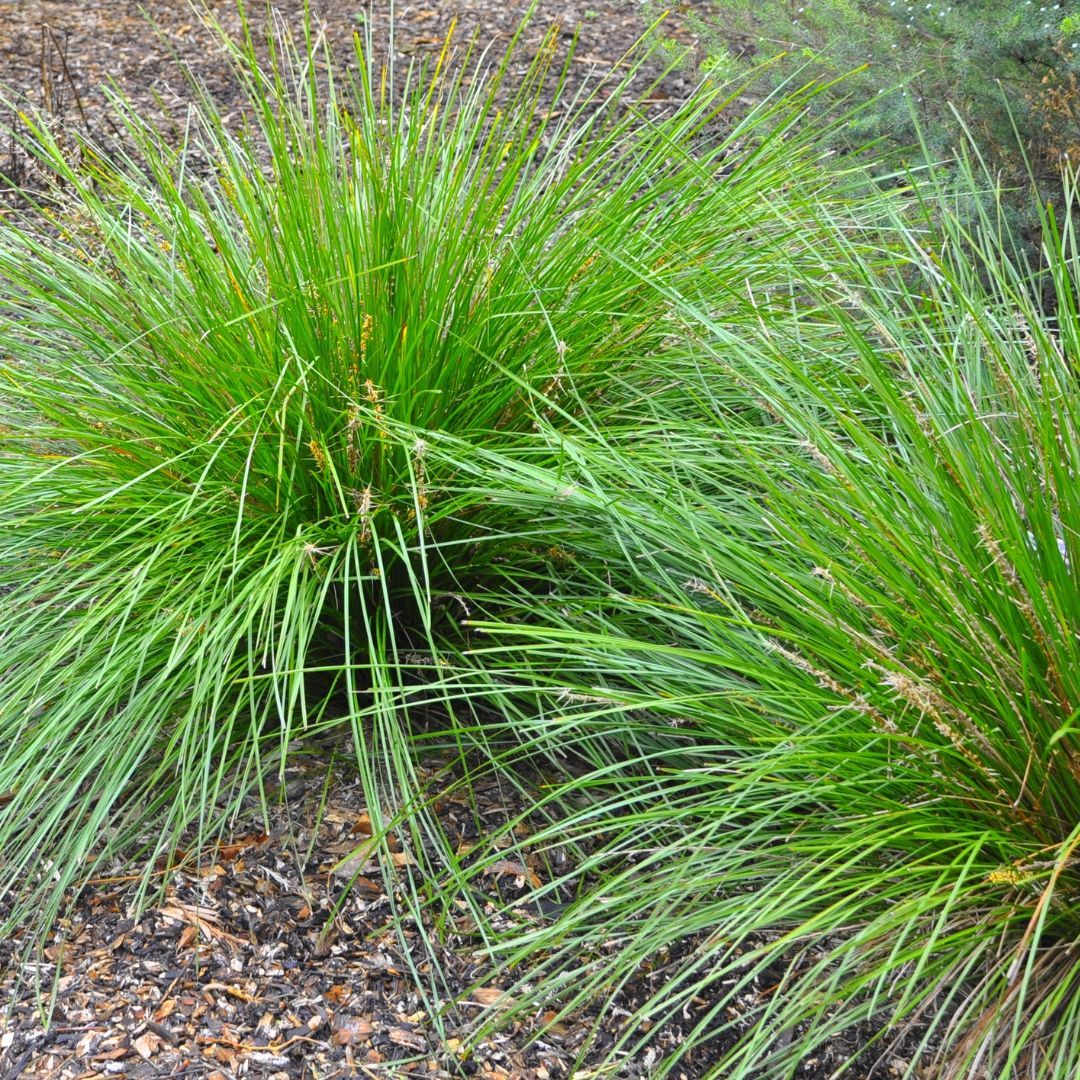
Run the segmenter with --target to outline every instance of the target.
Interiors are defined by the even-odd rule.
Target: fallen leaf
[[[364,876],[358,876],[352,882],[353,889],[358,891],[361,895],[365,895],[371,897],[383,896],[383,889],[379,884],[371,879]]]
[[[499,1004],[508,1005],[513,1004],[513,999],[500,989],[496,987],[481,987],[473,990],[472,995],[472,999],[476,1002],[486,1007],[490,1007]]]
[[[236,858],[241,852],[252,847],[260,846],[269,840],[269,835],[265,833],[257,833],[243,838],[233,843],[220,845],[218,851],[220,858],[224,861],[229,861]]]
[[[536,888],[540,887],[542,881],[535,872],[520,862],[504,859],[493,863],[484,870],[485,875],[503,876],[508,875],[528,881]]]
[[[348,1046],[367,1039],[374,1031],[373,1025],[365,1019],[360,1017],[347,1017],[336,1021],[336,1029],[332,1039],[333,1045]]]
[[[377,849],[377,841],[371,838],[352,849],[352,851],[331,868],[331,874],[338,877],[351,878],[360,872],[373,856]]]

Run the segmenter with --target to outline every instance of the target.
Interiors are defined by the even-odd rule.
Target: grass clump
[[[574,464],[556,474],[519,465],[511,502],[566,554],[538,609],[530,594],[481,627],[494,639],[476,658],[489,673],[501,667],[508,733],[565,770],[549,801],[566,816],[531,842],[541,851],[575,841],[591,853],[578,871],[598,882],[556,926],[530,928],[504,944],[507,966],[541,958],[522,978],[523,1009],[549,996],[569,1007],[616,991],[644,968],[665,972],[653,997],[625,1024],[613,1012],[600,1022],[619,1034],[611,1055],[640,1053],[664,1021],[691,1022],[684,1045],[659,1070],[668,1073],[691,1048],[706,1046],[715,1077],[786,1077],[812,1059],[844,1076],[895,1068],[907,1076],[1066,1077],[1080,1069],[1080,930],[1074,897],[1080,886],[1078,563],[1080,556],[1077,247],[1049,218],[1042,273],[1010,263],[990,218],[973,237],[946,214],[944,237],[897,222],[909,248],[894,273],[871,268],[838,231],[821,256],[837,273],[831,290],[808,284],[804,315],[731,331],[697,302],[679,301],[702,346],[679,371],[682,393],[653,398],[639,425],[594,436],[549,433]],[[856,1050],[846,1061],[820,1058],[843,1032]],[[510,576],[493,600],[504,603],[517,584]],[[569,890],[582,880],[572,876],[547,887]],[[477,485],[499,497],[478,466]],[[1049,287],[1053,316],[1040,305]]]
[[[11,920],[53,917],[66,890],[117,858],[140,858],[147,874],[188,829],[204,840],[283,762],[296,740],[333,728],[352,738],[377,830],[407,801],[414,781],[404,689],[431,676],[443,641],[458,641],[466,589],[486,574],[479,508],[439,502],[454,465],[426,455],[432,434],[454,434],[466,458],[474,445],[509,448],[531,430],[538,411],[553,417],[600,410],[633,358],[666,350],[675,321],[667,296],[644,279],[673,287],[708,268],[737,296],[745,279],[776,280],[775,250],[801,245],[800,192],[825,186],[815,135],[796,133],[797,107],[759,138],[753,117],[718,135],[719,97],[703,92],[665,119],[647,120],[628,92],[641,61],[575,97],[566,92],[551,34],[519,84],[510,87],[511,61],[443,53],[429,70],[412,69],[399,96],[368,42],[357,42],[357,81],[343,86],[310,36],[298,45],[279,37],[265,66],[250,39],[226,46],[245,94],[242,125],[229,129],[210,99],[201,98],[177,147],[116,99],[129,151],[109,153],[84,143],[73,153],[30,116],[24,146],[54,179],[35,212],[0,222],[0,680],[0,795],[0,890],[16,899]],[[434,544],[452,544],[452,554],[431,558]]]
[[[187,830],[203,841],[307,739],[351,738],[376,833],[413,807],[419,753],[482,754],[513,783],[523,763],[543,766],[548,829],[508,829],[464,869],[425,875],[415,898],[460,890],[514,848],[574,850],[572,872],[552,857],[538,896],[571,904],[487,943],[521,982],[503,1001],[503,1022],[542,1003],[562,1014],[605,999],[651,968],[655,991],[629,1021],[606,1009],[611,1061],[645,1050],[669,1022],[688,1029],[660,1076],[696,1050],[721,1077],[787,1077],[844,1032],[860,1052],[829,1067],[860,1076],[901,1050],[907,1075],[1060,1077],[1080,1070],[1078,800],[1080,554],[1077,251],[1071,228],[1046,215],[1044,262],[1026,267],[970,174],[959,197],[923,181],[908,202],[926,215],[882,219],[884,194],[851,206],[842,165],[822,166],[829,126],[799,126],[807,96],[762,108],[723,130],[716,91],[703,90],[667,119],[646,118],[628,96],[639,66],[589,93],[542,98],[553,68],[553,37],[514,89],[509,58],[474,68],[447,50],[397,98],[364,42],[356,84],[334,83],[312,42],[277,41],[264,69],[250,39],[230,47],[246,96],[245,123],[234,131],[204,98],[177,148],[118,102],[131,153],[71,152],[31,119],[27,145],[56,181],[35,212],[0,226],[0,645],[0,886],[16,919],[54,917],[68,891],[120,858],[151,870]],[[403,862],[438,854],[438,823],[415,815]]]

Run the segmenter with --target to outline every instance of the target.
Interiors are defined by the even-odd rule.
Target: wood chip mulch
[[[250,827],[171,875],[165,891],[133,918],[131,877],[101,877],[90,884],[38,954],[27,957],[24,934],[0,942],[0,994],[10,1007],[0,1029],[0,1079],[77,1080],[112,1077],[299,1078],[322,1080],[342,1076],[490,1077],[494,1080],[548,1080],[590,1076],[589,1063],[600,1059],[615,1033],[602,1033],[582,1057],[596,1015],[588,1010],[548,1029],[550,1014],[515,1020],[495,1034],[470,1041],[471,1026],[481,1013],[510,1003],[507,978],[492,978],[473,912],[477,903],[494,926],[552,918],[558,906],[527,899],[545,867],[509,853],[475,881],[472,897],[455,902],[448,920],[402,918],[404,886],[415,863],[399,846],[393,861],[406,874],[388,885],[369,844],[371,822],[357,783],[335,782],[326,794],[322,769],[291,766],[265,832],[255,803],[250,806]],[[471,794],[444,798],[439,808],[440,824],[461,851],[502,829],[521,802],[492,780]],[[608,1076],[638,1077],[684,1037],[678,1025],[659,1034],[655,1051]],[[644,978],[626,989],[624,1016],[652,989]],[[677,1076],[700,1076],[708,1062],[700,1058]],[[436,1016],[428,1011],[433,998],[444,1003]]]
[[[290,765],[265,818],[253,799],[233,835],[209,851],[193,853],[141,910],[131,908],[133,876],[119,872],[90,882],[46,942],[24,933],[0,941],[0,1080],[104,1080],[109,1077],[298,1080],[364,1077],[488,1078],[492,1080],[563,1080],[607,1077],[641,1080],[678,1047],[713,1002],[707,994],[656,1031],[649,1049],[612,1067],[597,1068],[634,1013],[660,986],[666,964],[644,965],[597,1021],[599,1001],[556,1023],[553,1013],[522,1014],[490,1034],[474,1037],[475,1022],[513,1003],[509,975],[493,976],[477,918],[499,931],[557,918],[560,904],[532,899],[533,888],[571,868],[564,853],[547,848],[545,859],[508,850],[469,886],[470,895],[415,919],[408,915],[405,889],[423,889],[424,872],[402,841],[391,842],[394,874],[382,874],[370,840],[371,820],[357,781],[327,780],[323,766]],[[507,823],[522,840],[541,819],[521,816],[526,798],[489,779],[467,794],[453,791],[436,802],[440,827],[463,857],[492,837],[509,846]],[[827,1080],[840,1064],[858,1063],[846,1075],[857,1079],[900,1076],[918,1041],[913,1037],[867,1051],[868,1030],[840,1033],[796,1070],[800,1080]],[[726,1013],[752,1023],[782,973],[763,972]],[[684,1056],[672,1080],[692,1080],[706,1075],[724,1047],[714,1042]]]
[[[228,122],[240,101],[239,90],[220,47],[186,0],[0,0],[0,88],[14,107],[25,101],[106,143],[117,133],[102,87],[114,83],[145,117],[166,130],[180,125],[192,97],[186,70],[207,87]],[[376,49],[388,42],[393,22],[394,68],[400,85],[410,62],[436,58],[449,33],[460,47],[475,39],[479,50],[510,41],[529,5],[523,0],[425,0],[415,4],[378,0],[315,0],[311,4],[316,28],[344,69],[354,66],[354,38],[369,32]],[[542,0],[522,37],[505,91],[513,92],[513,73],[525,71],[546,32],[556,26],[568,53],[576,36],[567,81],[568,97],[582,84],[613,68],[650,28],[638,0]],[[248,22],[256,43],[265,40],[272,27],[301,36],[305,0],[273,0],[272,25],[267,18],[265,0],[247,0]],[[651,94],[657,108],[686,98],[694,80],[683,71],[672,71]],[[229,35],[239,37],[242,27],[235,0],[199,0]],[[677,13],[665,21],[667,35],[693,53],[697,39]],[[11,147],[0,145],[0,172],[11,175]],[[642,86],[660,70],[653,63],[638,82]],[[710,0],[696,0],[685,9],[703,12]],[[549,81],[553,88],[559,75],[556,70]],[[0,128],[17,119],[9,114]]]

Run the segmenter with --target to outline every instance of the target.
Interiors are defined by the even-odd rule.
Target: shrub
[[[770,86],[789,78],[819,78],[830,84],[821,105],[845,96],[861,103],[848,123],[847,138],[852,146],[882,140],[905,152],[924,142],[932,158],[949,161],[964,138],[954,107],[1005,184],[1019,190],[1006,204],[1030,230],[1038,229],[1039,207],[1031,197],[1029,168],[1043,197],[1059,197],[1062,168],[1080,164],[1076,132],[1080,62],[1080,10],[1067,3],[1038,3],[1033,0],[962,0],[928,4],[905,0],[774,0],[750,5],[740,0],[721,0],[702,23],[712,66],[729,74],[738,65],[733,52],[751,41],[750,65],[764,63],[763,76]],[[914,160],[922,161],[922,150],[915,150]],[[836,75],[853,73],[837,83]]]
[[[428,71],[411,70],[403,98],[386,87],[370,42],[357,44],[358,80],[344,86],[312,43],[272,42],[272,66],[261,68],[251,37],[229,48],[246,95],[242,123],[231,129],[204,95],[179,147],[116,100],[129,151],[111,154],[85,143],[73,154],[32,116],[24,146],[54,178],[52,192],[32,213],[0,220],[0,681],[0,892],[16,899],[10,920],[53,917],[66,890],[117,858],[142,860],[144,888],[189,828],[203,842],[283,763],[295,741],[337,731],[352,738],[376,827],[385,826],[414,792],[407,689],[430,678],[468,603],[461,593],[485,575],[486,549],[472,541],[498,528],[483,507],[444,503],[441,493],[456,467],[426,455],[435,434],[454,433],[465,457],[478,445],[507,448],[530,433],[538,410],[567,420],[601,413],[635,357],[665,352],[676,323],[667,297],[627,267],[672,287],[709,269],[728,285],[730,317],[750,308],[744,284],[778,282],[777,250],[798,247],[815,224],[804,195],[836,180],[817,166],[816,134],[796,132],[797,106],[779,127],[748,118],[721,139],[711,123],[723,99],[704,91],[666,119],[643,117],[626,89],[641,65],[580,95],[541,99],[544,79],[559,80],[552,35],[517,86],[510,86],[511,57],[492,64],[444,51]]]
[[[1080,1069],[1080,927],[1075,900],[1079,887],[1080,584],[1078,248],[1048,220],[1046,264],[1058,318],[1042,311],[1038,283],[1008,259],[990,218],[972,238],[946,213],[941,243],[926,228],[910,231],[906,269],[872,270],[839,230],[820,258],[836,272],[835,293],[808,283],[802,318],[730,330],[696,302],[680,301],[705,349],[672,374],[680,394],[653,397],[638,432],[629,427],[594,438],[548,432],[573,464],[553,474],[498,457],[485,465],[513,495],[502,495],[563,553],[537,606],[534,582],[516,606],[507,604],[516,580],[492,591],[502,618],[488,617],[474,663],[500,675],[509,734],[563,770],[548,799],[565,817],[529,842],[540,853],[574,841],[592,853],[573,875],[554,875],[544,889],[565,892],[596,881],[557,924],[520,928],[502,945],[507,968],[523,964],[521,1009],[554,1000],[567,1010],[599,996],[609,999],[637,971],[665,972],[656,994],[629,1020],[606,1012],[598,1023],[615,1036],[611,1060],[643,1049],[664,1021],[692,1017],[686,1040],[657,1071],[666,1076],[690,1048],[709,1042],[715,1077],[788,1077],[847,1030],[859,1053],[820,1064],[835,1074],[925,1076],[1064,1077]],[[479,457],[473,463],[478,488],[500,498]]]

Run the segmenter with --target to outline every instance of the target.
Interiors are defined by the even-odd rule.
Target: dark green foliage
[[[1007,205],[1031,231],[1037,227],[1038,212],[1031,198],[1031,172],[1041,195],[1059,200],[1061,168],[1080,164],[1080,5],[1039,0],[779,0],[718,0],[700,24],[710,53],[706,65],[721,73],[744,71],[758,64],[765,85],[774,86],[786,79],[832,81],[850,72],[817,101],[826,107],[842,96],[859,106],[847,124],[847,139],[856,147],[879,140],[905,150],[924,143],[932,160],[951,159],[966,126],[994,171],[1020,192]],[[924,160],[920,150],[908,159]]]

